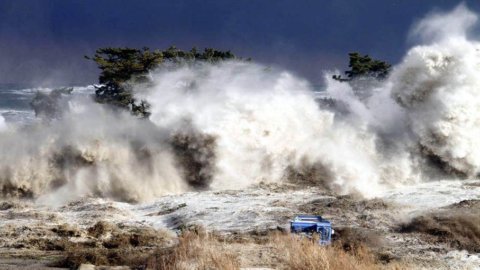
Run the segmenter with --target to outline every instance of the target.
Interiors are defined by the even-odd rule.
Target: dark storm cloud
[[[83,55],[91,55],[99,46],[129,46],[163,48],[173,44],[185,49],[192,47],[215,47],[232,50],[238,54],[271,65],[279,65],[316,81],[320,78],[322,69],[343,66],[346,61],[346,52],[361,51],[392,62],[398,61],[405,49],[405,39],[411,23],[434,8],[450,9],[459,1],[384,1],[378,0],[354,1],[234,0],[213,1],[209,0],[157,1],[85,0],[81,1],[53,0],[36,1],[16,0],[2,0],[0,4],[0,83],[15,82],[28,82],[38,84],[84,84],[96,81],[97,71],[94,65],[83,59]],[[469,7],[477,9],[479,4],[466,2]]]

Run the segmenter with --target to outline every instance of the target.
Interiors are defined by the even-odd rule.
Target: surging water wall
[[[142,120],[95,103],[86,96],[71,98],[61,118],[47,123],[40,122],[21,128],[12,127],[0,132],[0,189],[2,197],[30,197],[53,202],[88,196],[106,197],[124,201],[145,201],[161,195],[195,190],[218,189],[241,189],[256,183],[299,180],[309,184],[320,185],[339,193],[359,193],[367,197],[376,196],[387,188],[445,177],[473,177],[479,173],[480,157],[477,151],[480,138],[477,126],[480,118],[477,93],[479,66],[478,43],[467,37],[468,29],[476,20],[476,16],[462,5],[449,13],[430,15],[416,25],[412,34],[430,40],[411,49],[400,64],[395,66],[390,77],[383,81],[372,83],[366,90],[367,94],[359,98],[354,85],[333,80],[328,72],[325,76],[326,92],[344,107],[341,111],[323,108],[316,100],[310,83],[288,72],[248,62],[226,62],[218,64],[201,64],[158,70],[151,72],[152,85],[136,85],[135,95],[151,103],[151,120]],[[454,25],[449,31],[444,31],[443,25]]]

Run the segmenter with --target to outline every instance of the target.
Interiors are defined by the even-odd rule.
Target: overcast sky
[[[456,6],[460,1],[434,0],[272,0],[174,0],[170,1],[152,0],[134,0],[130,1],[114,0],[0,0],[0,83],[32,83],[38,85],[88,84],[96,82],[98,73],[94,64],[84,59],[83,55],[92,55],[96,48],[104,46],[125,46],[159,48],[163,49],[173,44],[182,49],[212,47],[231,50],[238,55],[252,58],[256,61],[290,70],[315,82],[321,80],[322,70],[346,67],[348,51],[358,51],[394,63],[399,61],[407,48],[411,45],[406,38],[411,25],[427,13],[437,10],[449,10]],[[463,1],[473,10],[480,11],[480,1]]]

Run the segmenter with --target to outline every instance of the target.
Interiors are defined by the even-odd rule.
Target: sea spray
[[[450,13],[431,14],[415,26],[413,33],[423,40],[430,40],[429,44],[414,47],[409,52],[401,64],[396,67],[390,79],[392,93],[397,102],[402,105],[405,109],[411,131],[416,135],[415,141],[420,144],[423,153],[431,158],[448,172],[474,178],[480,171],[480,93],[480,43],[468,38],[468,31],[477,20],[477,16],[467,9],[464,5],[460,5]]]
[[[46,124],[42,122],[15,131],[2,133],[0,143],[2,159],[0,167],[1,192],[4,197],[40,197],[43,201],[59,202],[84,196],[108,197],[125,201],[139,201],[168,193],[173,193],[187,190],[176,168],[175,162],[167,142],[169,135],[147,121],[140,121],[123,112],[114,112],[88,100],[77,100],[73,110],[65,114],[63,118]]]
[[[5,130],[7,129],[7,125],[5,119],[1,114],[0,117],[0,132]]]
[[[366,130],[361,130],[362,121],[357,125],[334,122],[334,114],[320,108],[314,98],[312,89],[308,83],[287,72],[267,68],[256,64],[240,62],[228,62],[217,65],[198,65],[185,67],[172,71],[160,71],[152,74],[154,87],[147,89],[138,89],[140,97],[146,99],[152,106],[151,120],[157,125],[169,130],[175,130],[181,122],[189,122],[200,132],[214,136],[216,140],[216,170],[211,184],[211,188],[241,188],[258,182],[279,182],[284,180],[287,168],[298,170],[313,166],[326,170],[322,175],[328,175],[331,179],[317,179],[318,183],[327,183],[327,187],[345,193],[354,191],[372,195],[378,193],[380,183],[384,180],[378,170],[378,163],[382,159],[375,150],[375,135]]]
[[[113,111],[84,97],[74,97],[68,101],[70,109],[59,119],[48,122],[41,122],[1,135],[0,145],[3,149],[0,170],[3,197],[39,197],[43,201],[61,201],[83,196],[100,196],[126,201],[144,201],[165,194],[201,189],[243,188],[255,183],[288,181],[288,170],[300,171],[312,168],[322,171],[319,179],[310,179],[314,182],[341,193],[359,192],[368,196],[379,193],[383,179],[379,164],[384,158],[376,150],[376,136],[362,125],[334,121],[334,113],[321,109],[315,99],[309,83],[287,72],[245,62],[227,62],[216,65],[205,64],[181,67],[174,70],[162,70],[152,73],[152,87],[138,86],[137,93],[152,105],[151,121],[138,119],[125,112]]]
[[[288,72],[249,62],[232,61],[215,64],[195,64],[151,71],[149,85],[137,85],[134,89],[136,97],[149,101],[152,113],[149,120],[135,118],[126,112],[114,111],[83,96],[70,99],[66,110],[59,119],[0,132],[0,189],[2,197],[31,197],[46,202],[59,202],[84,196],[106,197],[124,201],[146,201],[161,195],[196,190],[242,188],[261,182],[284,182],[297,178],[339,193],[359,193],[369,198],[381,193],[383,188],[437,178],[432,169],[441,170],[442,176],[462,175],[471,177],[478,174],[480,165],[479,114],[478,82],[479,66],[478,43],[466,37],[467,31],[477,17],[462,5],[450,13],[431,15],[417,24],[411,34],[426,37],[430,42],[412,48],[401,63],[394,67],[391,76],[383,81],[362,85],[367,94],[358,95],[354,83],[339,82],[326,75],[326,92],[343,106],[341,114],[334,109],[324,109],[315,99],[312,87],[308,82]],[[455,25],[450,33],[440,30],[444,24]]]

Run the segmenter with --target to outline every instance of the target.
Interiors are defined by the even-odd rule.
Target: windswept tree
[[[391,65],[384,61],[373,59],[368,55],[362,55],[357,52],[352,52],[354,53],[349,53],[349,64],[350,70],[345,71],[346,78],[344,78],[340,75],[334,75],[332,78],[341,81],[351,81],[357,78],[364,77],[372,78],[380,80],[385,79],[388,75],[391,69]]]
[[[95,90],[95,98],[97,102],[112,105],[117,108],[122,108],[130,110],[133,114],[144,117],[148,117],[148,104],[143,101],[137,101],[133,96],[131,87],[126,84],[127,81],[132,80],[138,82],[143,82],[147,80],[148,71],[152,69],[163,61],[163,56],[161,52],[157,51],[151,51],[147,48],[140,49],[126,48],[102,48],[97,50],[92,60],[96,62],[101,71],[98,82],[102,85]]]
[[[152,51],[148,48],[139,49],[131,48],[113,48],[111,47],[98,49],[93,57],[85,57],[94,61],[101,71],[99,78],[100,85],[95,92],[95,98],[97,102],[111,105],[116,108],[121,108],[129,110],[135,115],[142,117],[148,117],[150,113],[149,110],[149,104],[143,100],[137,100],[134,96],[132,90],[132,85],[138,83],[145,83],[149,81],[148,72],[167,61],[176,64],[186,64],[201,61],[213,63],[229,59],[236,59],[235,55],[229,51],[224,51],[208,48],[201,52],[194,48],[189,51],[183,51],[172,46],[163,51],[157,50]]]

